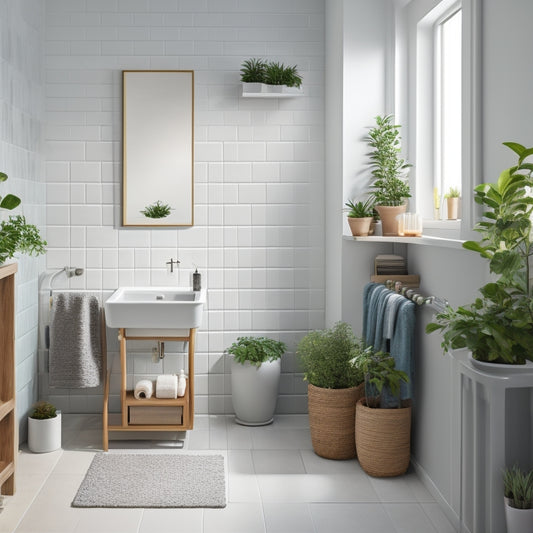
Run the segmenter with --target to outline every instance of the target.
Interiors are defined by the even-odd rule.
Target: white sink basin
[[[123,287],[116,290],[108,299],[104,305],[106,316],[106,322],[109,327],[122,328],[165,329],[174,329],[197,328],[201,323],[203,307],[206,299],[205,289],[198,291],[181,287]]]

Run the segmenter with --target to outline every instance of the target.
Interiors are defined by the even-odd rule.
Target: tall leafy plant
[[[475,188],[475,201],[484,207],[483,219],[474,228],[481,236],[480,241],[466,241],[462,247],[478,253],[489,262],[490,271],[497,279],[479,288],[481,296],[470,305],[460,306],[455,310],[449,306],[443,313],[437,314],[435,322],[425,327],[428,333],[439,330],[443,333],[442,347],[446,351],[465,347],[471,350],[474,358],[484,361],[517,364],[524,363],[526,359],[533,359],[531,348],[533,344],[533,304],[530,277],[530,264],[533,251],[533,198],[530,192],[533,182],[533,164],[527,161],[533,154],[533,149],[513,142],[503,143],[518,155],[518,161],[516,165],[505,170],[501,173],[496,183],[481,184]]]
[[[376,205],[395,206],[401,205],[411,196],[406,174],[407,169],[412,166],[401,157],[401,146],[400,125],[394,124],[392,115],[376,116],[376,126],[371,128],[365,140],[373,150],[369,153],[371,172],[373,179],[371,186]]]
[[[304,373],[304,379],[316,387],[335,389],[350,388],[363,382],[363,375],[360,369],[354,366],[351,361],[362,348],[362,342],[356,338],[350,325],[344,322],[337,322],[332,328],[312,331],[302,338],[297,347],[297,351]]]

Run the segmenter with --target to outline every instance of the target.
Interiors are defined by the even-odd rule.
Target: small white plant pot
[[[42,420],[28,417],[28,446],[31,451],[35,453],[47,453],[61,448],[61,411],[56,411],[56,417]]]
[[[511,507],[506,501],[505,506],[505,510],[507,529],[507,533],[533,533],[533,509],[518,509]]]
[[[259,93],[263,92],[264,83],[248,82],[242,82],[242,85],[243,93]]]
[[[237,363],[231,357],[231,370],[232,400],[237,422],[242,425],[255,426],[266,425],[272,423],[277,401],[281,368],[281,359],[270,362],[264,362],[258,367],[247,362],[243,364]]]

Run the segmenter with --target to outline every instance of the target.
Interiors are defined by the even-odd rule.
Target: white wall
[[[324,0],[258,0],[138,0],[49,0],[46,4],[46,132],[47,220],[50,245],[46,268],[57,269],[67,264],[85,267],[85,275],[72,281],[71,286],[107,294],[120,285],[176,284],[178,280],[167,275],[165,261],[178,257],[181,262],[180,284],[187,284],[192,263],[197,264],[209,292],[205,319],[198,336],[196,364],[196,410],[201,413],[231,412],[229,375],[222,352],[238,335],[263,334],[287,341],[290,353],[284,358],[279,412],[305,412],[306,390],[293,355],[295,344],[305,331],[324,325],[324,231],[323,227],[324,147]],[[121,69],[193,69],[195,73],[195,227],[188,229],[125,229],[120,226],[121,186]],[[241,99],[238,71],[244,58],[259,57],[298,65],[304,78],[305,97],[283,100]],[[47,373],[41,373],[41,387],[65,412],[100,412],[102,390],[75,391],[47,389]],[[134,379],[176,369],[183,357],[177,354],[154,366],[148,356],[137,356],[132,367]],[[118,378],[116,361],[113,365],[113,408],[118,409]],[[109,333],[113,356],[117,346],[114,332]],[[145,354],[151,352],[148,344],[138,347]],[[176,345],[167,350],[177,352]]]
[[[40,0],[31,0],[24,2],[14,2],[5,0],[0,2],[0,114],[1,118],[0,133],[0,170],[8,174],[8,181],[0,185],[0,195],[11,193],[18,195],[22,200],[22,204],[15,212],[24,214],[29,222],[44,229],[44,176],[41,153],[41,138],[43,115],[43,94],[42,55],[44,16],[44,8]],[[43,269],[44,259],[20,255],[16,277],[16,376],[17,416],[20,421],[20,438],[24,441],[26,433],[25,415],[30,407],[37,399],[37,326],[38,322],[37,291],[39,272]]]

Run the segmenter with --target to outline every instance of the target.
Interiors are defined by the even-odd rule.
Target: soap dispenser
[[[181,370],[178,379],[177,396],[182,398],[185,394],[186,388],[186,377],[182,368]]]
[[[195,272],[193,274],[193,291],[200,291],[201,289],[201,275],[196,268]]]

